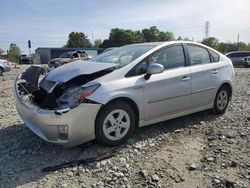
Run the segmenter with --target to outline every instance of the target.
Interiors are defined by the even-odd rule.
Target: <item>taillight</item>
[[[4,60],[3,63],[8,64],[8,61],[6,60]]]

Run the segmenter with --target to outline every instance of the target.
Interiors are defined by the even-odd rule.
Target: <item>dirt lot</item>
[[[60,146],[49,144],[39,138],[23,125],[16,111],[12,91],[13,82],[19,69],[14,69],[0,78],[0,187],[76,187],[192,187],[250,187],[250,69],[236,69],[237,83],[237,89],[226,113],[222,116],[216,116],[207,111],[198,113],[146,127],[138,130],[127,143],[115,149],[114,156],[97,162],[91,162],[87,164],[79,164],[74,160],[79,160],[109,152],[112,148],[105,148],[93,142],[77,147],[66,149]],[[62,166],[49,172],[42,172],[43,168],[60,164],[68,161],[75,161],[70,167]]]

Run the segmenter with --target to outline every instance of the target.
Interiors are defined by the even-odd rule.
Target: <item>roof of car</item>
[[[77,50],[73,51],[67,51],[63,53],[87,53],[83,50]]]
[[[250,51],[231,51],[233,52],[229,52],[224,55],[227,55],[235,53],[250,53]]]
[[[148,42],[144,43],[130,44],[125,46],[141,45],[153,45],[158,46],[164,44],[169,44],[184,43],[190,43],[195,44],[199,44],[201,43],[192,42],[194,41],[189,41],[176,40],[174,41],[157,42]]]

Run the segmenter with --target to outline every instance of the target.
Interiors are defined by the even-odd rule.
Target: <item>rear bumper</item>
[[[95,124],[95,120],[98,112],[102,104],[88,104],[82,103],[77,108],[71,109],[67,112],[60,115],[56,115],[54,110],[44,110],[33,104],[28,101],[23,101],[20,97],[17,86],[18,77],[14,85],[14,94],[16,105],[17,110],[21,118],[26,126],[33,132],[38,136],[46,141],[67,146],[71,146],[78,145],[85,142],[89,141],[95,138],[95,134],[94,130]],[[59,128],[62,126],[67,126],[67,138],[61,139],[59,135]]]

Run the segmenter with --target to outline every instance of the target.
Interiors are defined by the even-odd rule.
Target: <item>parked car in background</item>
[[[31,56],[30,56],[26,54],[21,54],[19,57],[19,64],[32,64],[32,60]]]
[[[232,62],[235,67],[243,67],[244,63],[243,62],[245,57],[250,56],[250,51],[237,51],[233,52],[230,52],[226,54],[225,55],[229,58],[230,58]]]
[[[56,68],[57,67],[67,63],[79,60],[85,60],[89,59],[89,58],[86,52],[81,50],[79,51],[69,51],[62,54],[61,54],[59,58],[52,59],[48,62],[48,66],[52,68],[52,67]]]
[[[26,126],[43,139],[49,142],[70,146],[78,145],[96,138],[100,144],[111,146],[118,145],[126,141],[136,128],[182,116],[211,108],[216,115],[224,113],[233,94],[235,83],[235,74],[231,60],[222,54],[211,48],[198,43],[181,41],[172,41],[170,42],[146,43],[123,46],[101,54],[87,61],[78,61],[64,65],[52,70],[43,78],[39,79],[42,67],[32,66],[18,76],[15,82],[14,89],[17,110]]]
[[[244,59],[244,67],[250,67],[250,56],[246,57]]]
[[[9,72],[11,69],[10,65],[8,61],[9,60],[6,60],[0,59],[0,76],[2,76],[4,72]]]

